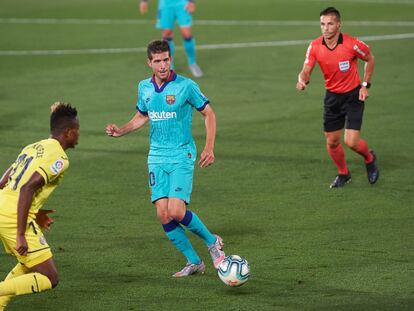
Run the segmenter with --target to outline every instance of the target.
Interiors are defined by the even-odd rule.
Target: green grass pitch
[[[196,169],[191,206],[212,230],[224,237],[227,253],[245,256],[251,265],[251,279],[242,288],[230,289],[220,282],[209,260],[207,251],[198,239],[190,237],[208,265],[205,276],[174,280],[171,276],[185,261],[167,240],[156,218],[147,187],[146,155],[148,148],[148,128],[119,139],[109,139],[103,132],[108,122],[124,123],[135,113],[136,83],[150,75],[143,52],[52,55],[6,55],[6,51],[46,51],[145,47],[149,40],[161,37],[154,25],[156,2],[150,1],[150,13],[142,18],[138,11],[138,0],[64,0],[56,1],[2,0],[0,7],[0,170],[4,171],[13,161],[23,146],[48,136],[49,105],[56,100],[69,101],[79,108],[81,126],[80,145],[68,153],[72,164],[63,181],[44,208],[56,209],[55,223],[47,238],[53,249],[62,282],[54,291],[15,298],[7,310],[363,310],[414,310],[414,228],[413,163],[414,105],[413,98],[414,0],[313,1],[309,0],[198,0],[195,20],[245,21],[245,25],[197,23],[193,28],[198,45],[309,40],[320,35],[318,20],[320,10],[333,3],[343,14],[343,31],[356,36],[376,36],[409,34],[407,39],[367,41],[376,57],[376,66],[361,135],[377,153],[381,174],[378,184],[369,186],[361,157],[347,150],[346,155],[354,179],[345,188],[333,191],[327,187],[337,173],[326,152],[322,130],[322,100],[324,92],[320,70],[316,69],[308,89],[299,95],[295,89],[297,75],[302,65],[307,44],[229,49],[199,49],[197,56],[206,76],[198,81],[217,114],[218,128],[215,165],[205,170]],[[201,115],[194,113],[194,135],[200,152],[204,143],[204,130]],[[14,259],[0,250],[0,278],[14,266]],[[183,50],[177,50],[176,69],[180,74],[189,75]],[[308,21],[291,25],[258,23],[258,21]],[[372,21],[360,26],[350,21]],[[176,47],[183,42],[176,32]],[[99,23],[95,20],[111,20],[117,23]],[[45,19],[58,19],[57,23],[45,23]],[[67,18],[92,22],[68,22]],[[119,22],[147,20],[141,23]]]

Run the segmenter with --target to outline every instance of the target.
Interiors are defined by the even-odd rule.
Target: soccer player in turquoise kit
[[[149,121],[150,125],[150,148],[148,158],[149,184],[151,191],[151,201],[155,204],[158,217],[168,238],[187,259],[187,264],[182,270],[174,274],[175,277],[184,277],[198,272],[203,273],[205,269],[204,263],[193,248],[189,239],[186,234],[185,227],[190,231],[200,237],[207,246],[216,269],[226,256],[222,250],[223,242],[220,237],[211,233],[197,215],[186,208],[190,201],[196,153],[196,146],[191,132],[193,107],[197,109],[204,116],[206,131],[206,144],[199,161],[200,168],[209,167],[214,161],[214,147],[216,127],[215,115],[209,103],[208,99],[204,96],[195,82],[177,74],[170,68],[172,60],[169,46],[167,41],[152,41],[148,46],[148,64],[153,72],[152,78],[141,81],[138,86],[137,112],[131,120],[120,128],[115,124],[106,125],[106,134],[113,137],[119,137],[141,128]]]
[[[203,73],[199,66],[197,65],[195,55],[195,41],[191,31],[192,21],[192,15],[196,8],[194,0],[159,0],[158,5],[158,10],[157,23],[156,27],[162,30],[163,39],[167,41],[170,47],[171,56],[174,57],[174,48],[173,33],[175,21],[176,21],[180,28],[181,33],[183,37],[183,41],[184,47],[187,57],[189,68],[192,74],[196,78],[202,77]],[[141,14],[145,14],[148,9],[148,0],[140,0],[140,10]]]

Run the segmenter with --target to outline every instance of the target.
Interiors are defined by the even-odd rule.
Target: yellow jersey
[[[9,223],[11,222],[17,224],[17,205],[21,188],[30,178],[34,172],[38,173],[45,179],[45,185],[36,192],[33,197],[28,216],[28,222],[35,219],[38,211],[43,205],[46,200],[57,186],[62,178],[69,165],[69,160],[65,152],[59,142],[56,139],[50,138],[26,146],[21,152],[14,163],[10,172],[8,181],[4,188],[0,192],[0,216]]]

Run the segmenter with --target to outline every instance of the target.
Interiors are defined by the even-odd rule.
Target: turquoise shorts
[[[185,8],[185,6],[175,6],[164,8],[158,10],[158,15],[156,27],[160,29],[168,29],[173,30],[175,22],[176,20],[179,27],[190,27],[192,24],[192,15]]]
[[[183,163],[153,164],[148,164],[149,176],[149,184],[151,192],[151,200],[153,203],[162,198],[177,198],[183,200],[186,204],[190,204],[190,198],[192,190],[194,167],[194,161],[187,161]]]

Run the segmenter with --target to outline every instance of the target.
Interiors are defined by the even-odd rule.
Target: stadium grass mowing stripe
[[[0,23],[9,24],[75,24],[86,25],[90,24],[105,25],[139,25],[154,24],[155,20],[131,19],[84,19],[72,18],[64,19],[46,18],[42,19],[20,18],[0,18]],[[298,21],[268,20],[195,20],[194,25],[213,26],[267,26],[265,27],[272,26],[318,26],[320,22],[316,21],[296,20]],[[414,27],[414,21],[345,21],[344,24],[348,26],[352,26],[381,27]]]
[[[31,50],[13,51],[0,51],[0,56],[28,56],[57,55],[93,54],[108,54],[131,53],[146,52],[146,47],[140,47],[138,48],[115,48],[93,49],[65,50],[37,50],[29,51]],[[248,48],[269,47],[286,46],[303,45],[309,43],[311,39],[306,39],[302,40],[295,40],[273,41],[262,42],[240,43],[209,44],[196,46],[198,50],[207,50],[230,49]],[[410,39],[414,38],[414,33],[406,33],[404,34],[378,35],[379,36],[360,36],[359,39],[366,41],[380,41],[395,40]],[[177,46],[176,50],[183,50],[183,46]]]

